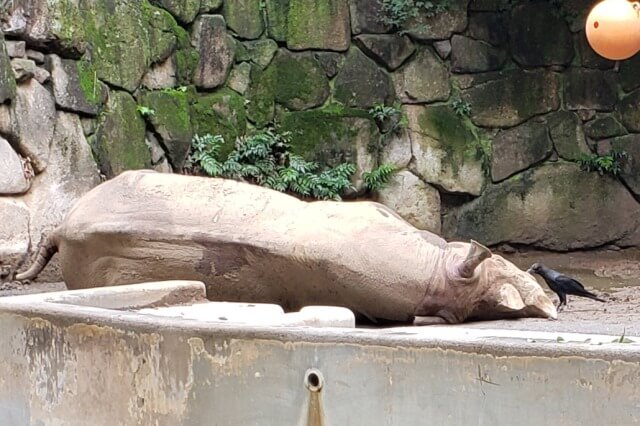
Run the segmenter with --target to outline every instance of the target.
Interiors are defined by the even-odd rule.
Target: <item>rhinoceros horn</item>
[[[471,239],[469,251],[465,260],[461,262],[458,268],[459,276],[463,278],[473,278],[475,270],[485,259],[492,257],[491,251],[486,247],[479,243]]]

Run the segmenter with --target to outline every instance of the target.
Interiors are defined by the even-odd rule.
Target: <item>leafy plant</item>
[[[182,93],[186,93],[188,89],[187,86],[180,86],[176,88],[166,88],[162,89],[162,92],[170,94]]]
[[[619,175],[621,168],[621,162],[624,158],[628,158],[628,154],[623,151],[612,150],[609,154],[605,155],[587,154],[582,155],[577,161],[582,169],[589,172],[596,171],[601,175],[608,174],[615,176]]]
[[[389,164],[384,164],[369,172],[363,172],[363,179],[367,188],[372,191],[378,190],[384,187],[389,181],[391,177],[397,170],[393,165]]]
[[[136,110],[139,113],[144,117],[148,116],[152,116],[155,115],[155,110],[154,110],[151,108],[141,105],[137,105]]]
[[[377,103],[368,111],[381,128],[386,128],[388,132],[393,132],[408,126],[408,119],[402,110],[400,103],[397,102],[390,106],[381,103]]]
[[[400,27],[408,21],[421,15],[430,18],[447,9],[450,0],[434,0],[430,1],[424,0],[382,0],[382,14],[381,19],[385,24],[392,25],[396,27]]]
[[[461,99],[461,98],[458,98],[454,99],[451,105],[454,111],[457,115],[462,117],[465,116],[469,116],[469,115],[471,111],[471,105],[467,102]]]

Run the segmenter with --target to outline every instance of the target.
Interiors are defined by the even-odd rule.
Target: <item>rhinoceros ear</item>
[[[483,261],[492,256],[491,252],[488,248],[471,239],[469,251],[465,260],[458,266],[458,271],[461,278],[472,278],[476,269]]]
[[[519,311],[525,308],[525,305],[517,289],[513,285],[509,284],[504,284],[498,289],[498,294],[497,307],[499,311],[504,312],[512,312]]]

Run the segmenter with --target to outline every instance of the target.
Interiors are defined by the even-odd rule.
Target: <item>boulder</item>
[[[180,90],[173,90],[169,89],[161,91],[145,91],[138,96],[138,103],[151,109],[155,112],[148,116],[147,120],[159,136],[163,145],[166,149],[168,159],[175,170],[181,170],[190,148],[194,133],[191,124],[189,94]]]
[[[223,0],[201,0],[199,12],[203,14],[209,13],[217,10],[222,6]]]
[[[571,163],[552,163],[524,172],[496,185],[488,187],[481,197],[449,212],[443,223],[444,234],[452,238],[474,238],[493,246],[501,243],[526,244],[541,248],[564,251],[597,247],[614,242],[626,236],[637,227],[640,220],[640,207],[628,190],[614,178],[580,170],[578,165]]]
[[[450,40],[443,40],[441,41],[437,41],[433,43],[433,46],[437,53],[440,58],[444,60],[448,58],[450,56],[452,48]]]
[[[64,218],[77,199],[100,183],[99,173],[93,158],[90,146],[84,136],[80,118],[74,114],[59,111],[56,115],[55,133],[51,145],[50,163],[46,170],[35,178],[32,189],[23,197],[31,212],[38,212],[32,215],[29,224],[29,232],[32,250],[36,249],[40,243],[42,237],[47,235],[62,222]],[[52,276],[40,278],[60,281],[60,277],[57,271]]]
[[[101,171],[108,178],[115,176],[126,170],[147,168],[151,166],[151,158],[149,150],[145,143],[145,121],[138,112],[136,102],[131,95],[125,92],[112,90],[104,112],[101,114],[93,143],[93,149]]]
[[[197,87],[204,89],[210,89],[215,88],[223,84],[226,80],[233,63],[235,48],[235,43],[232,37],[227,34],[225,21],[223,17],[219,15],[201,15],[195,20],[192,31],[192,43],[199,53],[199,60],[193,80]]]
[[[327,166],[334,167],[345,162],[353,163],[357,167],[352,179],[352,183],[358,192],[364,189],[363,173],[371,170],[376,167],[377,163],[378,150],[380,145],[380,135],[377,126],[366,111],[347,109],[340,111],[315,110],[286,113],[279,118],[280,130],[291,132],[291,147],[293,152],[308,160],[317,162],[323,167]]]
[[[73,112],[79,112],[90,115],[97,115],[103,105],[106,101],[108,90],[97,78],[97,73],[91,63],[84,61],[78,61],[62,59],[56,55],[49,55],[48,59],[51,72],[53,92],[57,106],[61,109]]]
[[[523,2],[513,7],[510,18],[510,45],[513,58],[518,64],[524,67],[533,67],[559,65],[570,65],[574,55],[573,38],[565,20],[556,13],[549,2]]]
[[[29,231],[30,213],[29,209],[23,201],[17,198],[9,197],[0,197],[0,264],[8,265],[11,267],[15,267],[24,259],[28,252],[30,246]]]
[[[504,46],[507,42],[509,37],[508,30],[508,21],[505,17],[505,14],[500,12],[491,12],[489,13],[473,13],[469,14],[469,19],[467,31],[467,35],[474,39],[483,41],[495,46]]]
[[[410,165],[410,170],[426,182],[440,187],[449,192],[464,193],[478,195],[482,192],[485,182],[485,177],[483,167],[483,156],[481,152],[478,138],[463,119],[459,116],[448,106],[424,106],[411,105],[404,107],[409,123],[408,128],[411,140],[411,150],[413,159]]]
[[[276,42],[270,39],[260,39],[262,40],[251,41],[243,43],[245,48],[248,60],[262,69],[268,66],[271,61],[278,50],[278,46]]]
[[[453,72],[460,73],[466,73],[483,72],[496,70],[501,68],[506,60],[507,56],[504,50],[494,47],[482,41],[475,40],[464,36],[454,35],[451,39],[451,68]]]
[[[49,147],[54,134],[55,120],[55,104],[54,99],[50,92],[32,78],[27,82],[18,86],[15,103],[11,107],[11,129],[8,138],[23,156],[29,158],[36,172],[40,172],[44,170],[49,162]]]
[[[621,165],[620,177],[631,191],[638,197],[640,197],[640,135],[636,134],[631,134],[613,138],[599,142],[597,146],[598,154],[603,155],[609,154],[613,150],[626,153],[625,157],[619,160]]]
[[[567,108],[572,110],[589,109],[600,111],[612,111],[617,101],[617,93],[615,77],[614,73],[592,69],[576,68],[571,68],[565,75],[565,86],[564,95]]]
[[[9,100],[14,99],[16,91],[15,77],[13,73],[9,56],[8,56],[4,41],[4,37],[1,30],[0,33],[0,104],[2,104]]]
[[[491,174],[493,182],[499,182],[511,176],[516,173],[526,169],[535,164],[543,161],[550,156],[553,150],[553,146],[552,141],[549,136],[549,128],[543,123],[534,121],[530,121],[516,127],[501,131],[494,137],[492,145],[493,152],[492,159]]]
[[[200,0],[150,0],[150,2],[170,12],[177,20],[183,24],[190,24],[195,18],[201,8],[201,4]]]
[[[596,140],[625,135],[627,132],[623,125],[613,116],[602,116],[586,123],[584,127],[585,134],[590,138]]]
[[[388,74],[356,47],[352,47],[349,51],[342,67],[335,78],[334,91],[334,96],[336,100],[347,106],[351,107],[370,108],[379,103],[392,104],[394,97],[394,91],[392,81]]]
[[[29,59],[33,60],[36,64],[40,65],[45,63],[46,57],[44,53],[34,50],[30,49],[26,49],[26,57]]]
[[[634,91],[620,100],[618,108],[622,123],[626,129],[632,132],[636,132],[640,131],[640,89]]]
[[[29,190],[31,181],[25,175],[22,161],[20,157],[6,140],[0,137],[0,195],[19,194],[23,193]]]
[[[449,83],[449,72],[447,68],[429,49],[423,47],[418,49],[417,53],[411,61],[399,70],[393,73],[393,80],[396,92],[400,100],[404,103],[425,103],[448,99],[451,91]]]
[[[246,93],[251,81],[251,66],[248,62],[243,62],[238,64],[231,70],[227,83],[228,87],[232,89],[242,95]]]
[[[407,36],[400,36],[396,34],[374,35],[365,34],[356,37],[355,39],[362,51],[370,57],[385,66],[389,71],[393,71],[402,65],[407,58],[413,54],[415,47],[411,41]]]
[[[287,37],[287,24],[289,9],[289,4],[290,0],[266,0],[267,31],[269,37],[279,42],[285,42]]]
[[[520,70],[511,70],[493,74],[484,81],[480,81],[462,92],[462,99],[471,106],[470,117],[474,124],[485,127],[511,127],[526,121],[535,116],[558,109],[560,105],[560,80],[558,74],[546,71],[541,71],[524,72]]]
[[[34,77],[35,71],[37,67],[34,61],[27,59],[19,58],[15,58],[11,60],[11,67],[17,83],[21,83],[26,81]]]
[[[446,2],[446,9],[431,16],[425,13],[419,13],[417,17],[408,19],[402,26],[403,30],[414,39],[423,40],[440,40],[449,39],[455,33],[459,33],[465,30],[467,26],[467,8],[470,0],[450,0]]]
[[[327,77],[332,78],[337,74],[339,70],[342,66],[345,58],[344,54],[336,52],[316,52],[314,55],[326,73]]]
[[[409,129],[403,129],[384,136],[383,140],[383,144],[380,156],[380,164],[389,164],[393,166],[397,169],[402,169],[409,166],[412,156],[411,137]]]
[[[7,53],[10,58],[24,58],[26,54],[26,43],[23,41],[12,40],[8,40],[4,42],[5,44]]]
[[[175,87],[177,83],[176,73],[177,74],[175,55],[174,55],[161,62],[153,65],[152,65],[143,77],[142,84],[145,88],[153,90],[156,89],[162,89]]]
[[[568,111],[558,111],[548,117],[549,132],[557,153],[562,158],[569,161],[575,161],[587,154],[591,153],[587,144],[581,120],[575,113]]]
[[[289,11],[287,19],[287,48],[294,50],[317,49],[322,50],[345,51],[349,48],[350,36],[350,23],[349,6],[347,0],[325,0],[321,1],[295,0],[289,0]]]
[[[388,185],[379,191],[378,201],[395,211],[405,220],[417,228],[439,234],[441,230],[440,205],[440,195],[437,189],[423,182],[416,176],[409,171],[403,170],[393,175]]]
[[[246,39],[258,39],[265,29],[261,4],[262,0],[234,0],[223,2],[223,12],[224,18],[230,30],[234,32],[239,38]]]
[[[620,62],[619,73],[618,73],[620,85],[625,92],[630,92],[640,87],[640,55],[637,54],[628,59]]]
[[[385,24],[381,18],[384,14],[381,0],[349,0],[351,23],[351,30],[354,35],[363,34],[381,34],[389,32],[392,28],[390,24]]]

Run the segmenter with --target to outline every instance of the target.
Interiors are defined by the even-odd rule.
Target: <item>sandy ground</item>
[[[502,254],[524,270],[537,261],[578,279],[589,289],[605,298],[608,302],[604,303],[568,295],[568,305],[559,315],[557,320],[551,320],[530,318],[526,319],[476,322],[465,323],[464,327],[515,329],[560,332],[575,332],[635,336],[640,337],[640,250],[605,250],[568,253],[564,254],[532,251],[524,253]],[[16,282],[0,283],[0,296],[5,296],[65,290],[65,283],[35,282],[24,285]],[[549,293],[552,300],[557,304],[557,297],[547,288],[542,279],[538,278],[539,282]]]

